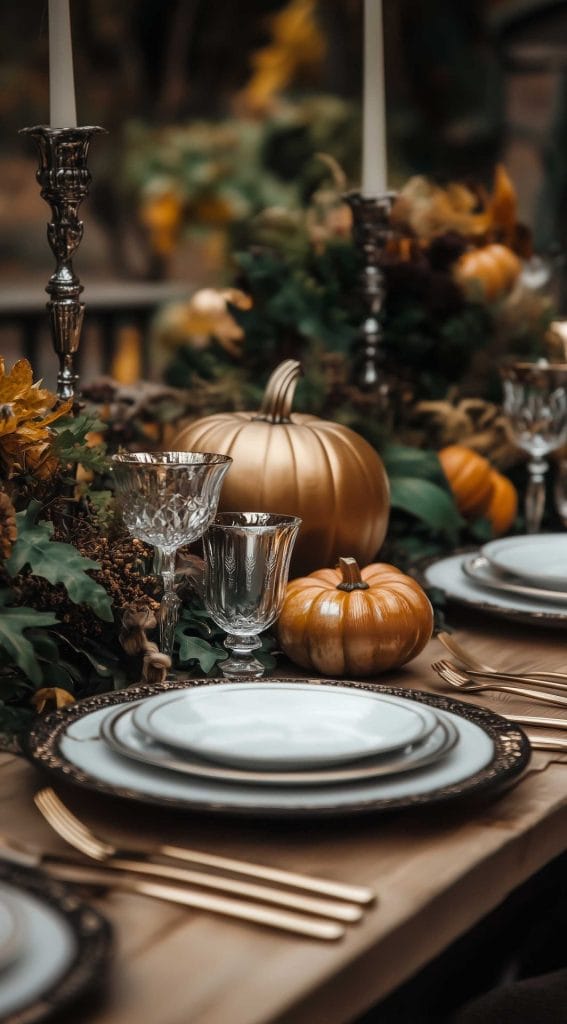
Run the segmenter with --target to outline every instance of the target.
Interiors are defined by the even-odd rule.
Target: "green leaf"
[[[100,569],[100,564],[82,556],[72,545],[51,540],[53,525],[47,522],[35,522],[36,509],[30,506],[28,510],[17,514],[18,530],[18,537],[6,566],[8,573],[14,576],[27,565],[33,574],[46,579],[53,585],[63,584],[71,601],[77,604],[86,603],[103,621],[112,622],[113,618],[111,599],[103,587],[87,575],[87,571]]]
[[[445,479],[437,453],[432,450],[420,449],[404,445],[390,444],[381,453],[389,477],[415,477],[446,485]]]
[[[197,661],[202,671],[206,674],[220,661],[224,660],[229,656],[226,652],[219,648],[212,645],[202,638],[189,635],[181,634],[179,648],[179,662],[184,663],[193,661]]]
[[[459,530],[463,523],[452,497],[447,492],[428,480],[418,479],[411,477],[395,477],[390,481],[391,487],[391,502],[392,508],[400,509],[419,519],[433,530],[446,534],[452,541],[457,542]]]
[[[34,609],[26,607],[7,607],[3,606],[0,616],[0,645],[29,679],[38,685],[42,682],[42,671],[33,642],[23,634],[26,630],[49,626],[58,624],[58,619],[50,612],[39,612]],[[2,604],[4,605],[9,592],[2,594]]]
[[[54,448],[55,453],[63,464],[75,464],[80,462],[84,467],[103,473],[108,467],[108,460],[106,456],[106,445],[100,444],[89,446],[87,440],[87,434],[91,432],[100,432],[106,430],[107,426],[95,416],[87,413],[83,413],[75,417],[63,417],[53,425],[55,435]]]

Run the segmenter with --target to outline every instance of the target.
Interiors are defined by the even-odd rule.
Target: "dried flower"
[[[52,452],[50,424],[68,412],[72,405],[72,400],[56,406],[57,396],[41,386],[41,381],[34,383],[31,365],[26,359],[18,360],[10,372],[6,374],[4,360],[0,357],[0,463],[9,478],[19,473],[30,473],[42,480],[52,474],[58,463]]]

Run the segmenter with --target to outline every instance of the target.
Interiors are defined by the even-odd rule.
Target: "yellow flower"
[[[69,411],[72,405],[72,399],[56,406],[57,396],[41,386],[41,381],[34,383],[31,365],[26,359],[19,360],[7,374],[4,361],[0,357],[0,462],[9,477],[17,473],[28,472],[43,478],[53,471],[56,461],[51,450],[52,434],[48,426]]]

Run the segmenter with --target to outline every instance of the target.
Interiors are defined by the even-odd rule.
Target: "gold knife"
[[[68,883],[92,885],[151,897],[199,910],[203,910],[299,935],[325,941],[336,941],[345,935],[345,927],[337,922],[304,916],[294,912],[280,910],[257,903],[195,891],[186,886],[182,887],[159,882],[145,881],[105,866],[92,867],[50,854],[34,854],[23,849],[16,850],[5,846],[4,836],[0,848],[0,858],[32,867],[44,869],[49,876]]]
[[[211,889],[233,896],[260,901],[304,914],[312,914],[348,923],[355,923],[361,919],[363,912],[361,907],[343,902],[280,890],[268,885],[260,885],[245,881],[193,870],[169,864],[159,864],[133,857],[113,856],[104,861],[104,867],[118,874],[124,872],[152,879],[159,883],[171,882]],[[14,850],[18,856],[31,857],[32,866],[41,866],[48,871],[54,855],[24,845],[15,843],[5,837],[0,837],[0,852]]]
[[[510,714],[506,713],[505,717],[509,720],[515,723],[528,726],[533,726],[547,728],[567,729],[567,718],[557,718],[545,716],[534,716]]]

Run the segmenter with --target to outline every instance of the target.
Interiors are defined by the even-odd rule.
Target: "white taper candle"
[[[77,123],[75,97],[69,4],[69,0],[49,0],[49,72],[50,94],[50,127],[55,128],[77,127]]]
[[[382,0],[365,0],[364,13],[364,61],[362,189],[363,194],[371,196],[383,193],[387,190],[387,165],[383,33],[382,8]]]

